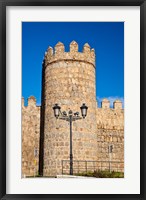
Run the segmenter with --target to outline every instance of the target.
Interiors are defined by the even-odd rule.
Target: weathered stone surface
[[[34,148],[39,149],[39,143],[40,135],[44,134],[43,175],[46,176],[55,176],[62,173],[62,160],[69,160],[70,149],[69,122],[55,119],[52,107],[57,103],[61,106],[61,111],[69,111],[70,109],[74,112],[80,112],[80,107],[84,102],[88,107],[87,118],[73,122],[72,132],[73,131],[73,160],[92,161],[107,161],[102,168],[105,169],[109,164],[109,155],[113,161],[124,162],[124,111],[122,108],[122,104],[118,99],[114,103],[114,108],[110,108],[110,102],[104,98],[101,109],[97,107],[95,87],[95,51],[86,43],[83,48],[83,52],[78,52],[78,45],[74,40],[70,45],[70,52],[64,52],[64,45],[60,41],[55,47],[55,53],[53,52],[53,48],[49,47],[45,55],[43,66],[43,78],[42,89],[43,93],[42,106],[42,120],[40,120],[40,107],[36,106],[34,97],[29,98],[28,105],[26,108],[22,103],[22,174],[31,176],[34,172]],[[113,164],[116,169],[121,167],[124,171],[124,166],[122,162],[118,164]],[[111,156],[108,151],[109,145],[113,145],[113,151]],[[43,134],[40,130],[40,122],[43,127]],[[36,159],[38,164],[39,160],[37,155]],[[97,162],[96,167],[100,167]],[[65,167],[69,168],[68,163]]]
[[[96,114],[95,85],[95,77],[92,81],[88,73],[88,70],[84,70],[85,65],[93,74],[93,65],[77,61],[75,65],[73,61],[69,61],[64,67],[64,61],[59,61],[57,65],[53,63],[46,68],[47,71],[45,75],[46,76],[45,81],[46,88],[45,95],[45,111],[46,115],[45,120],[45,127],[44,131],[45,135],[44,144],[44,175],[52,175],[53,171],[55,173],[54,175],[61,173],[61,160],[69,160],[69,126],[68,122],[55,119],[52,108],[55,103],[57,103],[61,106],[62,110],[69,111],[71,108],[74,112],[79,111],[80,113],[80,107],[84,102],[89,106],[87,118],[84,120],[73,122],[73,154],[75,160],[97,160],[97,136],[95,132],[96,124],[92,122],[96,120]],[[83,70],[84,76],[80,77],[77,75]],[[91,85],[87,85],[86,80],[91,81]],[[51,80],[48,75],[50,72],[51,69]],[[89,150],[88,155],[84,152]],[[59,161],[58,167],[55,163]],[[51,83],[51,87],[47,86]],[[90,92],[86,92],[88,88]],[[52,135],[56,135],[55,139]],[[78,153],[75,149],[79,149]],[[95,154],[91,154],[93,150]],[[49,163],[47,161],[55,161]],[[85,134],[80,134],[81,131]],[[49,155],[46,155],[48,151]],[[57,79],[55,77],[58,75]],[[57,67],[59,64],[59,68]],[[94,77],[94,75],[91,76]]]
[[[38,106],[36,106],[36,101],[34,97],[30,97],[29,99],[28,97],[28,106],[24,106],[24,99],[22,99],[22,177],[27,176],[33,176],[37,174],[38,174],[38,166],[39,158],[38,160],[39,154],[39,147],[40,129],[40,107]]]

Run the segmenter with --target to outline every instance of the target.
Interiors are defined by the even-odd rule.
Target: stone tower
[[[52,108],[56,102],[61,106],[61,111],[69,111],[70,109],[74,112],[80,112],[80,107],[84,102],[88,107],[87,117],[83,119],[73,122],[73,160],[88,160],[97,161],[97,149],[96,116],[96,110],[97,106],[96,103],[95,80],[95,54],[94,49],[90,48],[89,44],[86,43],[83,47],[83,51],[81,52],[78,51],[78,45],[74,40],[70,44],[70,51],[65,53],[65,48],[63,43],[59,42],[55,45],[55,52],[50,46],[45,54],[43,65],[42,94],[41,119],[40,150],[40,174],[43,174],[45,176],[53,176],[61,173],[62,167],[62,160],[69,160],[69,123],[55,118]]]

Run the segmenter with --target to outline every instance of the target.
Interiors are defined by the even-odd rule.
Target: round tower
[[[70,44],[70,51],[65,53],[65,48],[63,43],[58,42],[55,47],[55,52],[52,47],[49,47],[45,55],[43,66],[42,100],[42,115],[43,123],[41,126],[41,138],[43,141],[43,146],[41,146],[43,155],[41,158],[43,159],[43,176],[55,176],[62,173],[62,164],[66,162],[66,167],[69,166],[69,162],[63,160],[69,160],[70,152],[70,136],[69,123],[65,121],[55,118],[52,108],[56,102],[61,107],[61,111],[66,111],[67,113],[70,109],[74,112],[80,112],[80,107],[84,102],[88,106],[88,110],[86,118],[73,122],[72,132],[73,132],[72,140],[73,142],[73,160],[76,161],[97,161],[97,146],[96,123],[96,103],[95,80],[95,54],[94,49],[90,48],[89,44],[86,43],[83,47],[83,51],[78,53],[78,45],[74,40]],[[75,166],[75,163],[72,164]]]

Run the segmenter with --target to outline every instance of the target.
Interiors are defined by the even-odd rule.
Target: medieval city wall
[[[45,54],[43,63],[42,84],[42,106],[36,106],[36,100],[33,96],[28,99],[28,106],[24,106],[24,101],[22,98],[22,176],[32,176],[37,174],[39,164],[41,175],[47,176],[55,176],[58,174],[62,174],[62,161],[67,160],[66,168],[69,173],[70,139],[69,122],[54,118],[53,105],[57,103],[61,106],[61,111],[67,111],[80,112],[80,107],[84,102],[88,106],[87,117],[83,119],[73,122],[72,133],[73,131],[73,161],[84,161],[83,165],[87,165],[86,161],[94,161],[94,163],[90,162],[92,169],[109,169],[109,161],[115,161],[120,163],[116,164],[112,163],[112,168],[120,171],[124,171],[124,111],[122,107],[122,103],[118,100],[114,101],[113,108],[110,107],[110,103],[107,99],[103,99],[100,109],[97,105],[95,85],[95,51],[86,43],[83,47],[83,51],[79,53],[77,42],[71,42],[69,52],[65,52],[64,44],[60,42],[54,47],[56,48],[49,47]],[[35,156],[34,150],[40,148],[40,152]],[[109,155],[109,146],[112,145],[112,153]],[[83,164],[77,162],[78,166]]]
[[[22,177],[38,175],[38,171],[39,155],[39,148],[40,128],[40,106],[36,106],[36,100],[35,98],[31,96],[32,97],[28,98],[28,105],[26,106],[24,106],[24,100],[22,97]]]
[[[122,102],[118,101],[118,100],[114,102],[113,108],[110,108],[110,102],[106,99],[102,100],[102,104],[101,108],[97,108],[96,112],[97,122],[97,140],[98,148],[97,146],[98,152],[98,161],[104,161],[99,164],[102,165],[102,169],[108,169],[109,165],[108,161],[112,160],[112,170],[119,171],[124,171],[124,111],[122,108]],[[109,146],[111,146],[112,144],[112,151],[110,154],[109,150]]]
[[[91,171],[90,166],[93,167],[93,165],[100,169],[109,169],[109,156],[111,156],[111,161],[115,161],[120,163],[112,163],[112,170],[123,171],[124,169],[124,111],[122,108],[122,102],[118,101],[114,103],[113,108],[110,108],[110,101],[103,99],[101,108],[96,107],[96,119],[97,125],[96,129],[97,139],[97,150],[96,159],[93,161],[97,161],[100,163],[88,163],[88,166]],[[22,101],[22,139],[23,137],[22,144],[22,175],[31,176],[37,174],[38,168],[39,159],[38,157],[39,153],[37,151],[37,156],[34,156],[34,149],[39,149],[40,125],[40,107],[36,106],[36,101],[34,97],[30,97],[28,100],[28,106],[24,106],[24,101]],[[66,122],[63,123],[64,127],[66,124],[66,135],[63,135],[61,131],[59,136],[54,134],[55,141],[53,141],[51,150],[53,154],[55,144],[58,145],[58,149],[59,149],[58,153],[61,158],[69,160],[69,124]],[[74,152],[73,150],[74,156],[80,152],[80,146],[82,149],[82,145],[86,146],[85,141],[82,141],[82,135],[85,134],[84,129],[79,127],[79,123],[78,125],[75,121],[73,124],[73,134],[75,137],[78,133],[78,140],[74,140]],[[88,150],[86,150],[82,157],[84,161],[91,161],[90,155],[87,159],[87,157],[89,154]],[[55,126],[57,130],[62,126],[62,121],[56,120]],[[75,168],[77,164],[81,167],[85,169],[85,163],[74,163]],[[112,155],[109,155],[109,145],[113,145]],[[69,168],[69,162],[63,166]],[[66,138],[66,142],[64,141],[60,142],[60,140]]]

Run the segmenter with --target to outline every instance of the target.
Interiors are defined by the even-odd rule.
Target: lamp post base
[[[70,154],[70,175],[73,175],[73,154]]]

